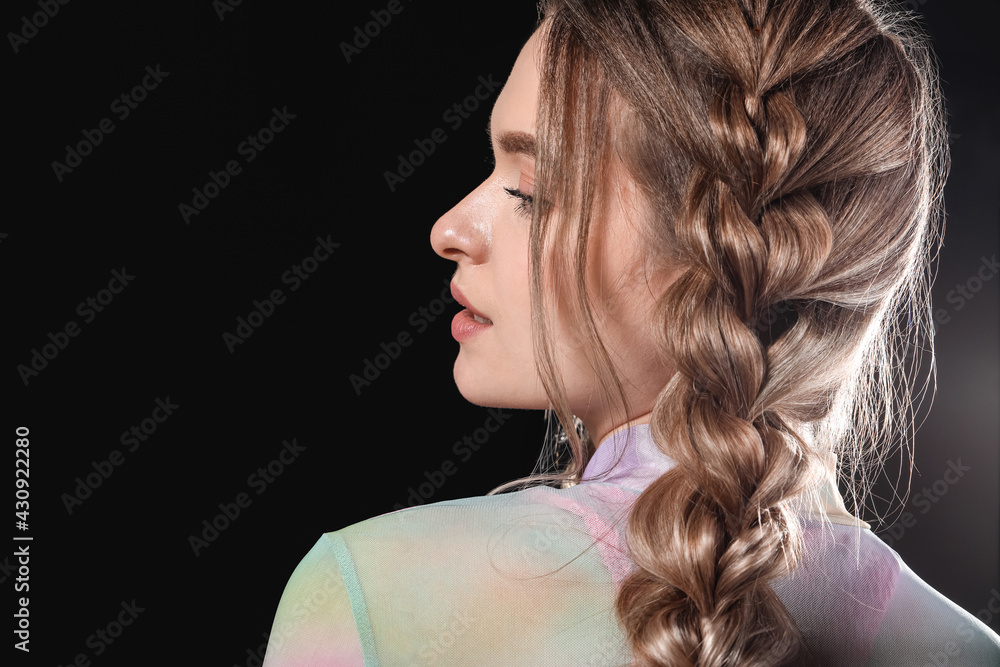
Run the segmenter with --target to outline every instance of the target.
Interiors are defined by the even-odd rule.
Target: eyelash
[[[515,211],[523,215],[530,215],[531,207],[533,203],[533,197],[524,193],[518,189],[505,187],[503,188],[510,196],[520,200],[520,203],[516,206]]]

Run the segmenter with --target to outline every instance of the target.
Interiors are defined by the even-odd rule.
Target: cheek
[[[494,278],[504,319],[502,323],[501,342],[509,353],[520,358],[531,354],[531,309],[529,273],[530,265],[527,246],[528,241],[526,227],[524,231],[517,229],[498,236],[495,243],[493,261],[495,261],[496,271]],[[518,365],[527,366],[533,371],[533,358],[517,360]]]

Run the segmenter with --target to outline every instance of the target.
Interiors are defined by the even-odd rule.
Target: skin
[[[496,164],[490,176],[436,222],[430,236],[435,253],[458,264],[452,281],[474,309],[493,322],[493,326],[461,344],[454,368],[454,379],[464,398],[482,406],[543,410],[550,406],[535,364],[531,333],[529,254],[530,208],[504,188],[532,195],[535,160],[527,154],[509,151],[519,147],[508,139],[535,134],[542,36],[540,29],[525,44],[493,109],[490,122],[491,138]],[[607,402],[580,342],[568,325],[564,306],[546,312],[554,342],[557,369],[564,382],[571,409],[583,421],[596,445],[613,431],[631,424],[648,423],[655,399],[674,371],[656,354],[652,326],[656,300],[677,272],[664,276],[647,276],[644,252],[636,226],[647,206],[629,179],[618,172],[609,191],[616,195],[598,202],[599,213],[591,233],[587,278],[599,331],[617,367],[630,408],[628,416]]]

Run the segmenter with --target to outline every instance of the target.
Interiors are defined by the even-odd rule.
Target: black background
[[[419,332],[413,316],[440,296],[453,266],[434,255],[427,240],[432,223],[490,173],[486,120],[498,89],[456,129],[442,115],[474,92],[481,76],[503,82],[535,22],[534,3],[408,2],[348,63],[340,47],[386,3],[244,2],[223,14],[208,0],[195,3],[69,2],[16,52],[4,40],[6,199],[0,239],[6,372],[2,434],[13,451],[16,425],[31,428],[30,530],[15,530],[13,454],[7,468],[8,535],[30,535],[31,654],[14,651],[17,664],[70,664],[81,653],[96,664],[254,665],[288,575],[320,534],[393,509],[450,458],[457,468],[429,500],[484,494],[498,484],[531,471],[545,430],[541,413],[517,412],[465,462],[453,453],[453,444],[483,426],[487,411],[463,401],[450,377],[457,346],[448,333],[454,305]],[[908,3],[925,17],[940,57],[952,119],[953,170],[947,193],[949,228],[934,296],[947,317],[938,328],[938,398],[917,439],[915,494],[943,479],[951,460],[970,468],[936,503],[911,499],[884,523],[909,510],[913,525],[896,524],[892,544],[919,576],[972,613],[985,608],[998,587],[998,290],[995,270],[969,300],[955,295],[997,251],[996,7],[927,0]],[[221,337],[276,288],[288,298],[232,354]],[[383,174],[439,127],[448,138],[392,192]],[[72,319],[81,331],[26,385],[17,369]],[[178,209],[233,159],[243,170],[187,224]],[[60,182],[51,165],[108,117],[116,127]],[[359,395],[349,380],[403,331],[413,340]],[[280,277],[314,250],[319,236],[341,245],[295,292]],[[275,107],[296,116],[250,164],[236,147],[269,123]],[[196,555],[189,541],[243,491],[252,503]],[[117,449],[125,461],[69,514],[64,498]],[[151,416],[159,398],[180,406],[133,452],[121,444],[121,434]],[[99,293],[123,266],[135,279],[87,324],[76,306]],[[158,65],[168,74],[124,120],[110,106]],[[306,449],[263,488],[247,479],[293,440]],[[144,610],[99,656],[94,638],[132,600]],[[18,32],[39,5],[17,0],[0,13],[2,32]],[[9,556],[0,577],[11,610],[17,597]]]

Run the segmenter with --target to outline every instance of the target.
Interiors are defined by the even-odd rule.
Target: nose
[[[485,197],[484,187],[480,186],[438,219],[432,228],[430,236],[431,245],[438,256],[460,263],[467,262],[473,264],[485,263],[488,259],[491,239],[491,209]]]

